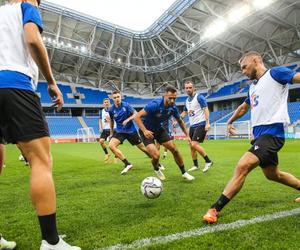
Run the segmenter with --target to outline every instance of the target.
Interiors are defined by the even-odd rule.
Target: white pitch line
[[[245,226],[257,223],[264,222],[286,217],[300,214],[300,208],[295,208],[297,209],[283,211],[252,218],[247,220],[240,220],[227,224],[218,224],[210,226],[207,226],[192,230],[177,233],[164,236],[160,236],[151,238],[147,238],[134,241],[130,244],[118,244],[110,247],[94,249],[95,250],[118,250],[133,249],[138,248],[145,247],[157,244],[163,244],[177,240],[198,236],[209,233],[213,233],[226,230],[239,228]]]

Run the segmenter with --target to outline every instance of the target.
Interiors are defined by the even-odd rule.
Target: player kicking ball
[[[203,217],[204,221],[211,224],[217,222],[219,213],[223,208],[241,189],[248,174],[259,165],[265,177],[269,180],[277,182],[293,188],[300,191],[300,180],[294,176],[286,172],[281,171],[278,166],[278,153],[285,143],[284,134],[284,125],[290,122],[288,114],[287,102],[288,96],[288,83],[300,83],[300,73],[297,73],[285,67],[275,67],[267,70],[264,65],[260,54],[253,51],[245,54],[239,61],[242,72],[253,82],[250,86],[248,96],[245,101],[237,109],[227,123],[227,129],[230,134],[234,135],[236,131],[232,124],[236,120],[244,115],[251,107],[251,121],[254,139],[251,148],[242,156],[237,165],[233,176],[225,188],[218,200],[211,207]],[[300,202],[300,197],[294,201]]]
[[[186,172],[183,161],[182,157],[176,146],[174,142],[162,124],[170,119],[171,115],[175,118],[180,127],[190,142],[190,138],[188,137],[188,133],[184,123],[181,118],[178,110],[175,104],[175,102],[177,95],[177,90],[171,86],[166,87],[164,96],[153,100],[146,105],[141,111],[139,111],[135,117],[135,120],[140,130],[141,137],[152,159],[152,163],[154,170],[156,174],[161,181],[167,179],[159,167],[160,153],[155,144],[155,140],[166,148],[172,153],[176,163],[178,166],[182,174],[182,177],[189,181],[196,179],[193,176]]]

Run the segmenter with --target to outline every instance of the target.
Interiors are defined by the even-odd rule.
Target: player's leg
[[[105,143],[107,137],[104,133],[104,130],[101,134],[99,141],[100,144],[105,154],[104,161],[107,162],[108,162],[110,154],[109,156],[109,154],[106,146]]]
[[[190,144],[191,155],[193,162],[193,166],[187,171],[191,172],[194,171],[199,170],[199,167],[197,158],[197,154],[196,150],[191,147],[191,146]]]
[[[160,157],[160,153],[155,144],[154,145],[154,140],[146,139],[149,140],[146,144],[147,151],[149,154],[151,158],[151,162],[154,170],[157,176],[160,180],[165,180],[166,178],[162,171],[161,166],[159,162]],[[145,141],[143,137],[142,137],[144,142],[145,144]]]
[[[123,134],[119,133],[114,133],[114,134],[109,143],[109,147],[116,157],[120,159],[124,164],[124,167],[122,171],[121,172],[122,175],[126,174],[133,166],[125,157],[121,150],[117,147],[121,144],[122,144],[125,139],[126,139]]]
[[[149,153],[148,153],[147,149],[143,143],[142,142],[136,145],[143,153],[145,153],[150,159],[151,157]]]
[[[113,139],[112,137],[109,143],[109,147],[112,152],[113,152],[116,157],[123,161],[125,158],[125,157],[120,149],[118,149],[118,147],[121,143],[122,142],[118,139],[113,137]]]
[[[241,158],[236,166],[235,171],[233,176],[225,188],[222,194],[216,202],[211,207],[204,216],[202,219],[208,223],[213,223],[217,222],[218,213],[222,210],[225,205],[240,191],[244,183],[247,176],[254,168],[258,166],[260,162],[257,156],[250,152],[246,152]]]
[[[19,142],[18,145],[24,155],[28,160],[30,164],[31,168],[30,185],[30,193],[32,202],[38,214],[42,232],[42,236],[44,240],[53,245],[57,244],[59,240],[56,225],[55,212],[56,214],[56,200],[55,189],[53,180],[52,175],[52,160],[50,150],[50,137],[44,137],[42,138],[34,139],[29,141]]]
[[[281,171],[276,165],[276,167],[272,166],[268,166],[270,167],[266,167],[262,168],[264,174],[267,179],[273,181],[286,185],[296,189],[300,191],[300,180],[298,179],[294,176],[286,172]]]
[[[178,166],[181,172],[183,177],[188,180],[194,180],[195,178],[186,172],[182,157],[175,144],[173,140],[167,140],[169,141],[162,142],[162,145],[169,150],[172,154],[176,163]]]
[[[205,126],[199,126],[195,128],[194,127],[191,137],[192,142],[191,144],[191,148],[201,155],[205,161],[205,165],[203,171],[204,172],[206,172],[213,164],[213,163],[209,158],[205,150],[201,145],[200,147],[200,143],[203,143],[207,132],[205,130]]]

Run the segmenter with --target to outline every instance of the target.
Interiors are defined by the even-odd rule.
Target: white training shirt
[[[207,103],[203,95],[199,94],[196,94],[192,97],[188,97],[186,100],[185,112],[186,111],[187,111],[189,119],[190,125],[190,127],[196,127],[196,126],[204,124],[206,120],[205,117],[204,108],[208,107],[207,106]]]

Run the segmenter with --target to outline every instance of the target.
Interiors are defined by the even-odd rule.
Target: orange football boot
[[[218,218],[218,216],[219,212],[214,208],[210,208],[207,212],[203,217],[203,221],[204,221],[209,224],[213,224],[217,222]]]

